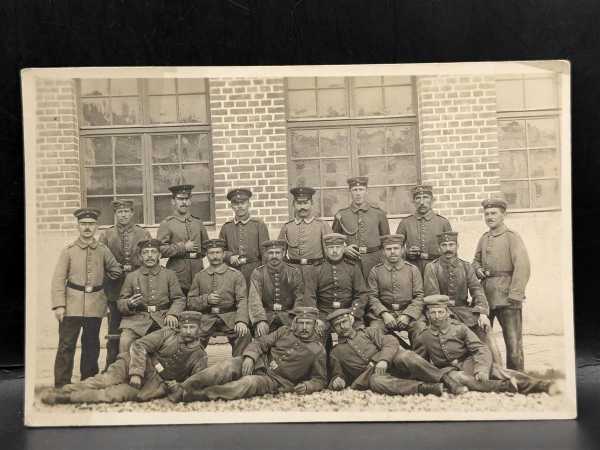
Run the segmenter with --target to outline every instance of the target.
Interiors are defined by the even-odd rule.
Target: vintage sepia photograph
[[[576,417],[571,217],[570,67],[566,61],[330,66],[85,68],[25,69],[22,73],[25,154],[27,256],[25,425],[32,426],[78,426],[256,422],[421,421],[571,419]]]

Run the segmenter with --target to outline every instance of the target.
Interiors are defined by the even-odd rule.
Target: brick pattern
[[[210,104],[214,173],[215,204],[217,227],[221,226],[232,215],[226,196],[227,191],[235,187],[247,187],[253,191],[252,206],[253,214],[260,217],[271,227],[278,228],[288,220],[288,181],[287,162],[284,79],[246,78],[242,79],[210,79]]]
[[[37,106],[35,111],[37,120],[36,131],[36,160],[37,164],[36,177],[37,184],[36,189],[37,226],[39,231],[52,231],[71,230],[75,228],[72,212],[81,206],[80,183],[79,146],[75,88],[74,80],[38,79],[36,85]]]
[[[420,140],[422,176],[423,183],[430,184],[434,187],[436,200],[435,209],[444,216],[458,220],[480,220],[480,203],[481,199],[500,194],[499,173],[498,138],[496,111],[496,89],[494,76],[464,76],[432,76],[417,78],[418,116]]]

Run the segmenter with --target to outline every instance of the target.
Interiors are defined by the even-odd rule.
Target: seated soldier
[[[412,351],[402,349],[395,338],[385,334],[378,328],[353,328],[354,318],[352,311],[348,309],[340,309],[333,312],[327,317],[338,337],[338,343],[332,350],[330,354],[331,380],[328,387],[333,390],[341,390],[348,386],[353,389],[361,390],[370,389],[374,392],[391,395],[431,394],[441,396],[444,384],[452,394],[462,394],[468,390],[462,385]]]
[[[281,326],[289,326],[291,322],[290,313],[295,307],[303,306],[303,300],[304,286],[300,270],[283,261],[287,245],[285,241],[275,240],[269,240],[262,243],[263,259],[267,263],[254,270],[250,278],[248,305],[250,321],[255,328],[255,336],[260,337],[274,331]]]
[[[310,307],[299,307],[294,310],[294,318],[290,327],[282,326],[272,333],[258,338],[248,346],[241,357],[236,357],[220,362],[189,378],[182,383],[174,382],[167,383],[170,393],[169,398],[173,401],[217,400],[218,399],[231,400],[261,395],[285,392],[294,392],[298,394],[308,394],[322,390],[326,384],[326,355],[316,326],[318,311]]]
[[[524,373],[513,370],[504,369],[493,363],[490,351],[468,327],[459,321],[450,318],[450,312],[448,308],[449,298],[445,295],[430,295],[424,299],[429,326],[419,332],[415,338],[415,351],[457,381],[474,391],[489,392],[513,392],[526,393],[549,392],[554,383],[533,378]]]
[[[48,392],[42,396],[42,401],[47,404],[68,403],[107,403],[131,401],[146,401],[163,397],[168,393],[165,383],[171,380],[182,381],[206,368],[207,364],[207,357],[199,338],[201,313],[186,311],[179,314],[179,332],[168,327],[158,330],[135,341],[128,352],[119,354],[117,360],[102,373],[78,383],[65,385],[61,388]]]
[[[185,299],[175,272],[160,265],[160,248],[161,242],[155,239],[141,241],[138,244],[142,267],[128,274],[122,287],[117,306],[122,317],[120,322],[121,336],[119,346],[119,353],[128,352],[131,345],[135,340],[149,333],[160,329],[166,326],[172,328],[177,328],[177,315],[185,309]]]
[[[227,337],[232,347],[232,356],[240,356],[252,338],[247,324],[249,323],[245,279],[240,271],[224,264],[224,252],[226,241],[219,239],[210,239],[203,242],[209,266],[195,275],[188,296],[187,309],[203,312],[202,327],[202,343],[205,348],[211,336],[221,333]]]

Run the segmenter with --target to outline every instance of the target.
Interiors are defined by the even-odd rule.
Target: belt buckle
[[[147,312],[149,313],[156,312],[156,306],[152,305],[147,307]]]
[[[421,252],[420,255],[421,259],[429,259],[429,254],[426,252]]]
[[[124,264],[123,266],[123,270],[126,272],[130,272],[132,269],[132,265],[130,264]]]
[[[222,310],[218,307],[211,307],[211,313],[214,314],[220,314],[220,310]]]
[[[396,303],[392,304],[392,309],[395,311],[399,311],[400,309],[400,305]]]
[[[85,292],[88,293],[92,293],[93,288],[91,287],[93,286],[86,285],[85,288]]]
[[[189,258],[192,259],[196,259],[197,257],[197,252],[189,252]]]
[[[365,246],[360,246],[359,249],[359,253],[364,254],[368,253],[367,252],[367,247]]]
[[[241,256],[243,257],[239,257],[238,260],[240,264],[241,265],[246,264],[247,260],[245,256]]]
[[[276,311],[281,311],[282,309],[282,305],[279,303],[274,303],[273,306],[273,310]]]
[[[339,301],[335,301],[332,303],[332,307],[335,309],[339,309],[341,307],[341,303]]]
[[[448,303],[450,307],[451,306],[455,306],[456,303],[455,300],[450,299]]]
[[[300,260],[300,264],[303,265],[307,265],[308,263],[308,259],[306,258],[301,258]]]

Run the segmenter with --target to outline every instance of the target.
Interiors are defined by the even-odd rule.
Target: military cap
[[[231,189],[227,194],[227,199],[232,202],[237,202],[247,200],[252,196],[252,192],[248,189],[242,188]]]
[[[297,318],[301,318],[317,320],[318,319],[319,311],[316,307],[295,307],[290,313]]]
[[[507,203],[504,199],[498,198],[491,198],[489,199],[484,199],[481,203],[483,209],[492,208],[499,208],[503,210],[504,211],[506,211],[507,207]]]
[[[141,241],[137,244],[140,251],[145,248],[155,248],[159,250],[162,243],[160,240],[156,239],[150,239],[148,240],[143,240]]]
[[[224,249],[227,248],[227,243],[225,240],[221,239],[209,239],[204,241],[203,241],[202,245],[205,249],[216,248],[220,248]]]
[[[458,232],[452,231],[447,231],[437,235],[438,243],[440,244],[444,242],[457,242],[458,234]]]
[[[202,313],[197,311],[181,311],[178,316],[179,324],[181,325],[185,323],[195,323],[199,324],[201,323]]]
[[[191,196],[194,185],[186,184],[182,185],[180,185],[172,186],[168,188],[170,192],[171,192],[173,197],[175,197],[179,195],[182,196],[190,197]]]
[[[116,211],[120,209],[129,209],[133,210],[134,204],[133,200],[127,199],[118,199],[112,201],[112,207],[114,211]]]
[[[384,235],[380,237],[381,245],[383,246],[391,244],[398,244],[403,245],[405,240],[405,239],[404,235],[396,234],[391,234],[387,235]]]
[[[93,208],[82,208],[78,209],[73,213],[75,217],[79,220],[86,219],[92,219],[97,220],[101,213],[101,211],[97,209]]]
[[[413,199],[416,195],[423,194],[427,194],[431,196],[433,196],[433,190],[432,186],[428,185],[416,185],[412,190]]]
[[[264,252],[272,248],[282,248],[284,251],[287,247],[287,242],[282,240],[265,240],[261,245],[261,246]]]
[[[353,177],[346,179],[350,189],[351,188],[357,186],[363,186],[367,187],[368,185],[368,177],[360,176],[356,177]]]
[[[423,300],[425,306],[427,307],[444,306],[448,306],[449,302],[449,296],[440,294],[437,294],[433,295],[425,296]]]
[[[333,322],[336,318],[341,317],[347,315],[353,315],[353,313],[351,309],[343,308],[341,309],[337,309],[327,315],[326,319],[330,322]]]
[[[295,187],[290,190],[290,192],[294,197],[296,199],[311,200],[316,191],[313,188],[305,186],[298,186],[300,187]]]
[[[323,236],[323,241],[324,245],[342,245],[346,243],[348,238],[344,235],[339,233],[330,233]]]

